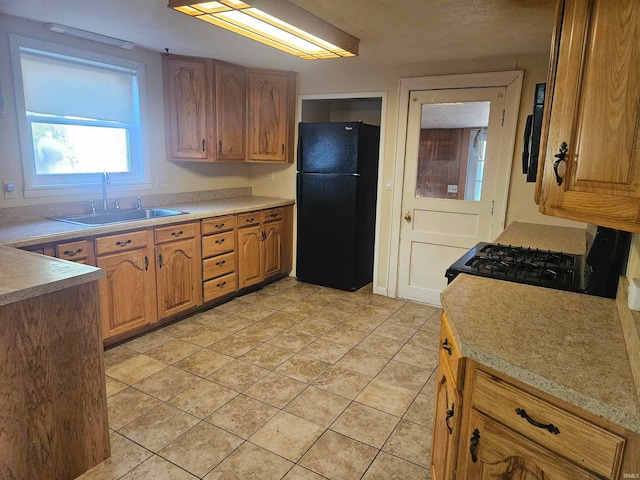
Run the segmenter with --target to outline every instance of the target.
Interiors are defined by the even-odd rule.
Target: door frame
[[[303,100],[343,100],[365,98],[381,98],[380,135],[377,190],[374,250],[373,281],[373,292],[382,295],[387,296],[387,289],[378,285],[378,277],[380,253],[381,221],[382,211],[383,181],[385,158],[384,159],[387,116],[387,103],[388,91],[371,91],[367,92],[328,93],[322,94],[299,94],[297,101],[296,119],[301,122],[302,114],[302,104]],[[296,153],[297,152],[298,138],[298,129],[296,123],[295,134]],[[296,226],[294,223],[294,253],[296,250]],[[294,264],[292,272],[295,272],[295,254],[294,257]],[[296,216],[294,211],[294,222]]]
[[[403,188],[405,172],[406,145],[408,122],[409,98],[412,91],[423,90],[444,90],[489,87],[506,87],[505,110],[503,129],[500,144],[500,154],[498,160],[498,169],[509,174],[497,177],[494,219],[491,231],[492,238],[496,237],[504,230],[515,143],[522,84],[524,72],[520,70],[512,71],[425,77],[403,78],[399,79],[399,93],[398,106],[394,192],[392,202],[391,239],[388,275],[389,296],[396,298],[398,293],[398,279]]]

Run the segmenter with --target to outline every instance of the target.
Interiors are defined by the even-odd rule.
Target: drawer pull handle
[[[218,239],[213,242],[217,244],[219,245],[223,243],[224,243],[225,239],[224,238],[222,239]]]
[[[476,427],[473,431],[473,432],[472,436],[470,440],[470,451],[472,462],[475,463],[477,462],[477,454],[478,444],[481,437],[479,431]]]
[[[452,354],[452,350],[451,346],[449,346],[447,337],[442,344],[442,349],[446,350],[451,357]]]
[[[216,287],[217,287],[221,288],[225,286],[227,282],[225,281],[223,281],[223,282],[216,285]]]
[[[132,243],[132,240],[130,239],[125,240],[127,241],[118,241],[114,244],[117,246],[125,246]]]
[[[216,266],[221,266],[225,264],[226,262],[226,260],[224,260],[216,262]]]
[[[247,219],[246,220],[247,223],[252,223],[254,221],[254,217],[252,217]]]
[[[76,254],[84,252],[82,248],[79,248],[75,250],[66,250],[62,253],[65,255],[71,256],[75,256]]]
[[[181,230],[177,232],[171,232],[171,234],[172,236],[177,237],[183,234],[184,232]]]
[[[535,427],[544,429],[548,431],[553,434],[559,434],[560,432],[556,426],[552,424],[543,424],[536,421],[530,418],[525,409],[517,408],[516,407],[515,411],[517,415],[525,419],[529,423]]]
[[[163,266],[164,261],[163,260],[162,254],[159,254],[159,267],[162,268]]]
[[[269,215],[271,218],[275,218],[279,215],[277,213],[273,213]]]
[[[146,256],[144,257],[145,271],[148,271],[149,265],[149,261],[148,256]]]
[[[563,142],[559,149],[559,153],[553,156],[557,159],[554,163],[553,167],[556,178],[557,183],[558,187],[562,185],[563,181],[562,175],[564,175],[564,172],[559,172],[560,163],[565,162],[565,158],[568,151],[568,146],[566,142]]]
[[[225,225],[225,223],[220,223],[222,224],[215,224],[214,227],[218,229],[223,228]]]
[[[453,417],[454,415],[454,405],[452,402],[451,409],[447,410],[446,411],[446,415],[445,419],[446,425],[448,429],[450,436],[452,433],[452,428],[449,424],[449,419]]]

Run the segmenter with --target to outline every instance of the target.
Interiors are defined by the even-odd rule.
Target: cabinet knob
[[[561,186],[563,181],[563,177],[566,172],[566,155],[568,151],[568,146],[566,142],[563,142],[559,149],[559,153],[554,156],[557,160],[554,162],[553,167],[556,178],[557,184],[559,186]]]

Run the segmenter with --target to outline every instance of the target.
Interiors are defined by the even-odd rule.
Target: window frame
[[[126,191],[148,189],[152,186],[149,175],[149,162],[143,146],[146,139],[146,132],[143,126],[146,125],[146,84],[144,63],[17,35],[9,34],[11,61],[15,98],[16,116],[20,145],[21,160],[24,182],[24,198],[74,194],[97,193],[102,185],[102,173],[56,174],[36,174],[35,159],[32,136],[32,122],[56,123],[66,125],[115,126],[128,129],[130,173],[110,173],[111,183],[115,191]],[[68,58],[90,65],[107,66],[117,70],[134,71],[134,124],[123,123],[119,125],[98,121],[73,119],[62,123],[58,118],[34,115],[27,115],[25,102],[20,51],[31,51],[63,59]]]

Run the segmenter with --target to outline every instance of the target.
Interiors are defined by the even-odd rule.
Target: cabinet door
[[[493,480],[497,478],[504,480],[572,480],[595,479],[599,477],[579,468],[521,436],[497,422],[472,410],[470,419],[471,425],[471,437],[461,442],[461,450],[460,461],[466,466],[458,471],[458,478],[473,480]]]
[[[191,59],[187,60],[178,58],[166,57],[163,59],[165,67],[166,93],[168,106],[167,119],[167,132],[172,159],[183,159],[199,161],[207,161],[207,64],[205,60]]]
[[[262,226],[258,226],[242,228],[238,230],[238,260],[239,288],[243,288],[261,282],[264,278],[264,264],[262,260],[262,255],[263,243],[262,239],[263,233]]]
[[[197,257],[196,238],[167,244],[155,248],[155,253],[157,264],[156,272],[157,282],[158,316],[161,319],[192,308],[201,304],[201,259]]]
[[[217,160],[244,160],[245,134],[245,114],[246,108],[245,97],[246,93],[245,68],[215,63],[214,67],[216,112],[215,116]]]
[[[268,223],[263,226],[264,234],[263,248],[264,254],[264,272],[265,278],[275,275],[280,274],[282,266],[281,259],[282,233],[282,222],[277,222],[273,223]]]
[[[436,407],[434,422],[431,461],[432,476],[434,480],[451,480],[455,469],[461,411],[461,398],[456,388],[451,373],[441,352],[439,356],[439,363],[437,373],[438,377]]]
[[[256,72],[249,72],[248,76],[249,98],[248,107],[249,123],[248,160],[286,162],[287,158],[288,125],[289,121],[288,114],[288,75],[283,74]]]
[[[557,65],[553,65],[547,99],[551,104],[547,111],[548,133],[544,150],[544,163],[540,199],[540,209],[543,213],[625,230],[640,232],[640,135],[638,129],[640,122],[640,63],[637,58],[640,47],[640,2],[632,0],[564,0],[559,9],[562,19],[557,34]],[[566,158],[556,164],[563,183],[559,184],[553,167],[559,159],[556,155]],[[566,143],[566,154],[562,147]]]
[[[99,284],[101,311],[104,339],[123,333],[138,327],[156,322],[155,288],[154,265],[147,249],[143,249],[98,257],[96,263],[98,267],[104,269],[107,277],[100,279]]]

